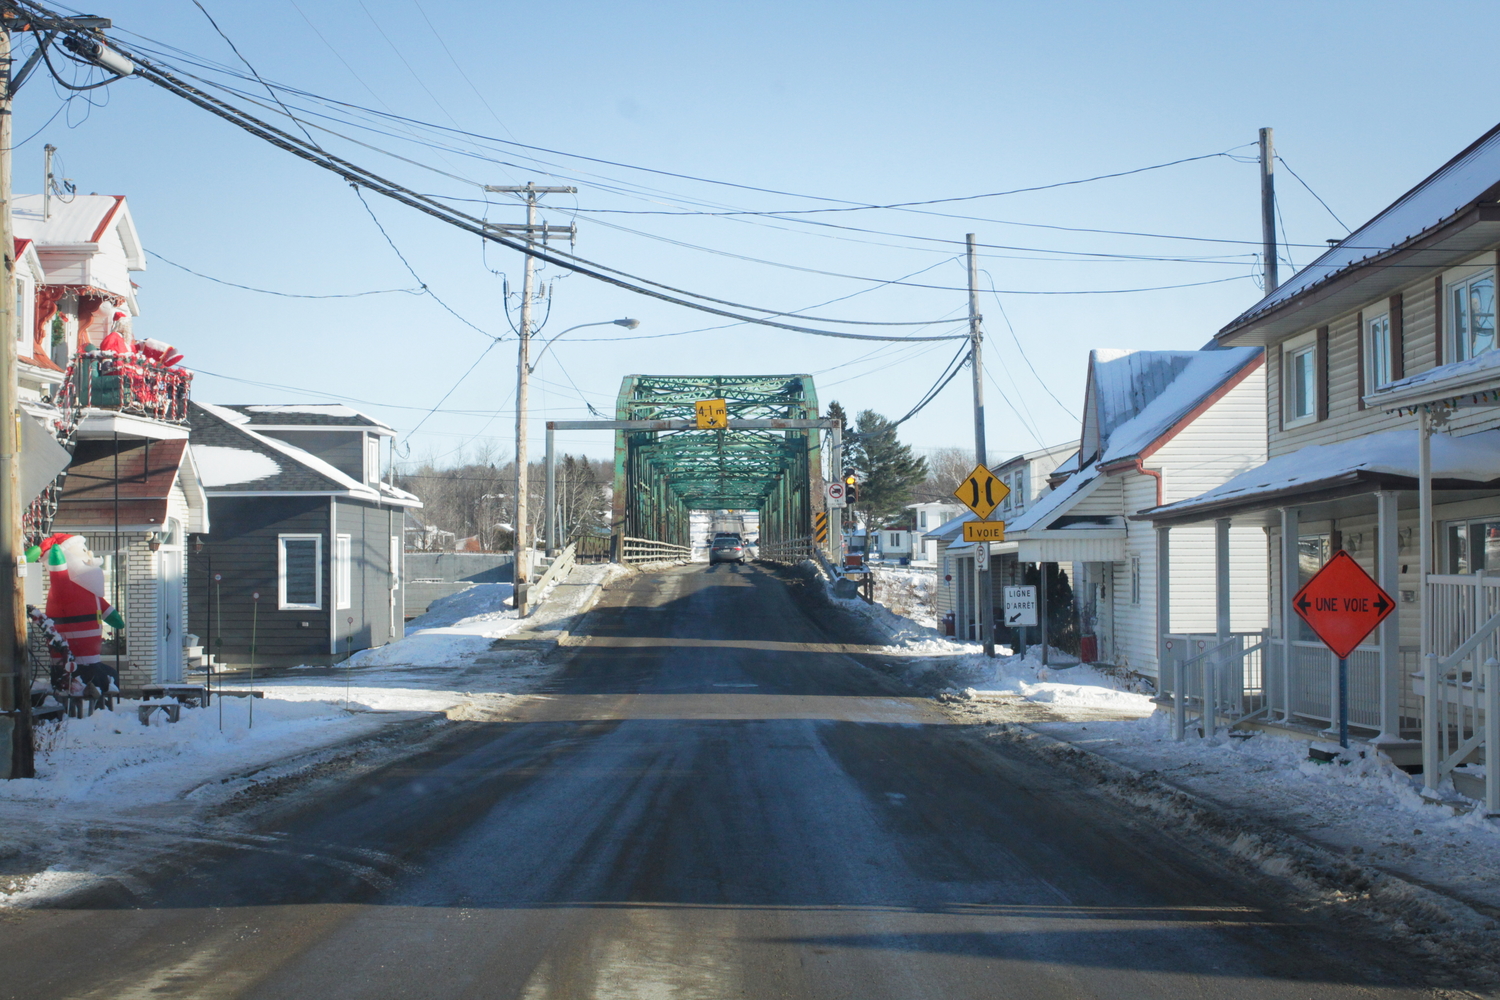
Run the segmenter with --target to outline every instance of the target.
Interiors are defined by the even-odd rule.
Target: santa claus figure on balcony
[[[54,686],[65,687],[73,694],[84,694],[90,684],[102,692],[119,685],[114,671],[101,661],[102,625],[107,624],[117,631],[124,628],[123,616],[105,599],[104,567],[101,560],[90,551],[81,535],[56,534],[44,540],[39,546],[50,576],[45,609],[57,632],[67,641],[78,669],[73,676],[54,677]]]

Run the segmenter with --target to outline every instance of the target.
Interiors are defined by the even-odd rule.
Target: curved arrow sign
[[[1340,550],[1293,598],[1293,607],[1337,657],[1344,659],[1394,610],[1395,602],[1346,551]]]

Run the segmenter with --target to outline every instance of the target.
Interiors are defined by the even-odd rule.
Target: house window
[[[1366,365],[1365,380],[1365,391],[1369,392],[1388,384],[1392,379],[1393,372],[1389,315],[1381,315],[1365,320],[1365,361]]]
[[[1140,558],[1137,554],[1130,557],[1130,603],[1138,606],[1141,602],[1141,571]]]
[[[1309,421],[1315,418],[1317,405],[1316,341],[1309,341],[1304,345],[1288,350],[1285,371],[1286,397],[1286,418],[1288,424],[1303,421]]]
[[[919,528],[925,530],[927,527],[927,511],[918,511],[918,524]]]
[[[307,534],[284,534],[278,536],[278,605],[280,609],[319,610],[322,602],[322,551],[322,536]]]
[[[1453,350],[1453,361],[1461,361],[1488,352],[1496,347],[1495,330],[1495,284],[1493,271],[1484,271],[1448,286],[1448,331]]]
[[[334,570],[335,606],[338,610],[351,608],[352,594],[352,581],[351,534],[338,534],[335,541],[335,563]]]
[[[1473,574],[1500,570],[1500,520],[1471,520],[1446,523],[1445,530],[1447,572],[1454,574]]]
[[[371,484],[378,484],[380,480],[380,442],[378,437],[371,436],[366,439],[367,463],[367,482]]]

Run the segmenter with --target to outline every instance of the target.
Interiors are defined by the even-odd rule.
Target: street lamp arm
[[[628,318],[609,321],[602,321],[579,324],[561,331],[548,340],[527,367],[528,374],[533,372],[549,348],[559,339],[566,334],[575,330],[588,327],[607,325],[617,325],[630,329],[635,329],[640,325],[639,320]]]

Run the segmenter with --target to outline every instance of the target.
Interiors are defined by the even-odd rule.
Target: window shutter
[[[1365,407],[1363,400],[1366,390],[1366,338],[1362,310],[1356,314],[1356,342],[1357,386],[1358,390],[1357,399],[1357,409],[1362,411]]]
[[[1444,351],[1443,347],[1444,335],[1443,312],[1443,280],[1441,274],[1434,279],[1434,323],[1435,327],[1434,346],[1434,365],[1440,367],[1443,363]]]
[[[1329,327],[1324,326],[1317,329],[1315,358],[1316,370],[1316,383],[1318,394],[1316,410],[1318,421],[1326,420],[1329,415]]]
[[[1390,297],[1388,305],[1389,311],[1390,332],[1391,376],[1393,380],[1404,378],[1404,339],[1403,296],[1399,293]]]

